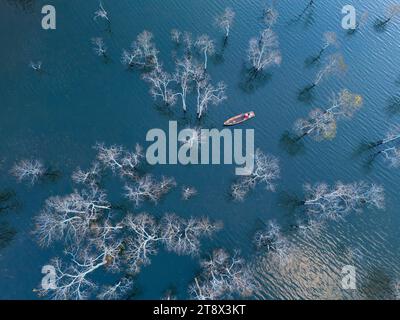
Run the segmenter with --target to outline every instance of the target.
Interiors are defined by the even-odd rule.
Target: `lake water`
[[[400,276],[399,232],[400,228],[400,171],[389,167],[380,160],[371,168],[365,169],[365,156],[353,156],[362,141],[374,141],[383,137],[390,125],[399,123],[400,115],[388,115],[388,100],[400,92],[398,60],[400,56],[400,25],[394,22],[382,33],[374,29],[373,23],[391,1],[351,0],[359,13],[369,11],[369,20],[352,36],[341,28],[341,9],[348,1],[320,0],[300,21],[290,22],[306,6],[307,0],[277,0],[276,7],[281,15],[274,29],[279,37],[283,60],[280,68],[271,68],[265,80],[247,86],[245,68],[248,40],[263,30],[262,11],[265,1],[247,0],[167,0],[133,0],[103,1],[112,21],[112,33],[106,31],[103,21],[93,21],[93,13],[99,4],[96,0],[51,1],[57,11],[57,30],[48,32],[41,28],[41,8],[47,1],[0,0],[0,189],[14,190],[20,206],[17,210],[0,214],[0,224],[16,232],[11,241],[0,248],[0,299],[38,299],[33,289],[38,287],[42,278],[41,269],[54,256],[63,256],[61,243],[44,250],[38,246],[32,233],[34,219],[49,196],[69,194],[74,189],[70,176],[77,166],[88,167],[96,155],[92,147],[97,141],[132,148],[137,142],[145,145],[145,133],[152,128],[168,129],[168,120],[177,120],[182,128],[197,124],[192,101],[188,115],[184,116],[178,105],[167,113],[156,107],[138,71],[129,71],[119,62],[121,52],[145,29],[151,31],[165,67],[173,71],[170,29],[177,28],[198,35],[206,33],[215,39],[219,56],[210,59],[209,72],[215,81],[223,80],[228,86],[228,99],[218,107],[211,107],[200,124],[206,128],[220,128],[227,117],[253,109],[258,116],[241,127],[255,129],[256,147],[280,158],[281,176],[275,194],[258,186],[243,203],[232,202],[227,193],[235,178],[233,165],[209,166],[158,166],[146,169],[157,175],[175,176],[179,186],[157,205],[146,204],[133,212],[147,211],[157,217],[168,211],[185,217],[205,215],[224,222],[224,228],[211,239],[202,242],[202,256],[221,246],[231,252],[237,248],[250,264],[260,289],[251,297],[257,299],[394,298],[393,284]],[[305,214],[290,209],[285,203],[285,194],[301,197],[304,183],[343,181],[347,183],[362,180],[385,186],[386,210],[365,210],[362,214],[354,213],[342,220],[329,222],[320,234],[301,236],[290,227]],[[291,130],[296,119],[306,116],[312,108],[327,106],[332,93],[338,92],[342,87],[363,95],[364,107],[349,121],[340,121],[336,138],[322,143],[305,138],[301,150],[295,154],[289,153],[281,141],[284,131]],[[173,287],[178,298],[188,298],[187,289],[200,268],[197,258],[181,257],[161,250],[135,280],[137,292],[133,299],[160,299],[166,290]],[[348,66],[346,74],[328,78],[314,92],[311,101],[298,100],[298,91],[311,82],[319,66],[305,66],[305,60],[321,48],[325,31],[336,31],[340,46],[328,49],[330,53],[341,52]],[[268,256],[256,253],[252,240],[254,233],[268,220],[275,220],[298,250],[290,264],[283,267],[272,263]],[[63,173],[59,181],[40,183],[32,187],[16,183],[8,172],[16,160],[35,157]],[[228,6],[236,10],[236,18],[228,44],[222,53],[222,34],[213,24],[214,18]],[[357,290],[342,290],[340,271],[344,265],[355,265],[357,272]],[[103,36],[112,59],[106,64],[93,53],[90,38]],[[106,188],[113,201],[123,201],[123,185],[111,177]],[[194,185],[200,194],[187,202],[180,201],[181,185]],[[29,66],[30,60],[43,62],[44,75],[34,72]],[[96,277],[103,279],[102,270]]]

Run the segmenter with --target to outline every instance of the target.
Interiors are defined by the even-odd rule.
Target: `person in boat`
[[[247,120],[249,118],[249,114],[247,113],[244,114],[244,119]]]

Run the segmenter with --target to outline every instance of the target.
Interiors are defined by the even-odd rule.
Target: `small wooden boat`
[[[255,117],[255,113],[253,111],[249,111],[251,112],[244,113],[233,117],[224,122],[224,125],[227,126],[231,126],[239,124],[244,122]]]

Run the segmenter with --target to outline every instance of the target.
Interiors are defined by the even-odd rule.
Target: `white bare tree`
[[[334,96],[331,102],[331,106],[327,109],[323,110],[318,108],[311,111],[307,119],[300,119],[296,121],[294,128],[298,135],[297,141],[307,136],[312,136],[315,140],[320,141],[326,139],[330,139],[335,138],[337,126],[337,120],[344,118],[351,118],[354,114],[357,111],[362,107],[363,101],[362,97],[360,95],[352,93],[348,90],[344,88],[338,95]]]
[[[175,76],[168,73],[163,70],[161,66],[158,66],[149,73],[143,74],[143,80],[149,83],[151,88],[150,93],[154,100],[161,99],[166,106],[172,106],[176,104],[178,94],[173,91],[172,84],[176,83],[177,80]]]
[[[257,232],[254,237],[254,242],[258,250],[265,250],[269,254],[273,256],[273,258],[277,258],[280,263],[286,262],[292,250],[292,245],[288,239],[282,234],[281,229],[274,221],[270,221],[264,229]]]
[[[363,208],[368,207],[381,209],[384,208],[384,187],[373,184],[369,184],[364,182],[359,182],[348,184],[338,182],[334,187],[330,188],[327,184],[321,183],[314,185],[305,185],[305,189],[306,197],[304,203],[305,209],[309,215],[324,219],[339,219],[352,212],[362,212]]]
[[[189,187],[184,186],[182,189],[182,200],[186,201],[193,197],[197,194],[197,190],[193,187]]]
[[[182,33],[182,32],[177,29],[172,29],[171,32],[171,39],[175,44],[179,45],[181,43]]]
[[[235,252],[233,256],[231,256],[223,249],[219,249],[214,251],[211,258],[207,260],[202,260],[201,264],[203,271],[199,277],[196,277],[194,282],[189,288],[189,293],[191,298],[199,300],[214,300],[226,298],[230,298],[239,296],[246,297],[250,296],[253,292],[255,288],[253,277],[243,258],[240,257],[238,252]]]
[[[226,86],[223,82],[220,82],[215,86],[209,83],[210,79],[209,76],[204,74],[204,72],[200,71],[199,68],[196,68],[194,78],[196,84],[197,96],[197,117],[200,119],[202,115],[206,112],[210,104],[215,105],[219,104],[227,98],[225,94]]]
[[[313,56],[312,62],[318,61],[326,50],[331,46],[336,45],[337,43],[337,37],[335,32],[328,31],[323,34],[323,39],[324,43],[318,54],[314,57]]]
[[[138,179],[134,185],[125,185],[125,191],[126,191],[125,195],[130,201],[134,202],[136,206],[139,206],[143,201],[148,200],[154,203],[158,202],[162,196],[169,192],[176,184],[175,180],[172,178],[168,178],[163,176],[160,180],[157,180],[150,175],[146,175]]]
[[[161,239],[160,236],[160,229],[153,217],[146,213],[143,213],[138,215],[128,215],[125,219],[124,223],[128,229],[129,235],[125,241],[125,245],[124,256],[128,263],[129,268],[132,272],[136,273],[140,272],[141,267],[150,264],[150,257],[154,255],[158,252],[158,245]]]
[[[94,162],[90,168],[86,171],[84,171],[80,168],[79,167],[73,172],[72,177],[71,176],[73,182],[77,184],[82,184],[90,186],[97,186],[101,178],[101,167],[99,163],[98,162]]]
[[[40,61],[35,62],[31,61],[29,65],[32,69],[38,72],[40,72],[42,69],[42,62]]]
[[[107,57],[107,48],[104,43],[103,38],[99,37],[96,37],[91,39],[93,45],[94,45],[93,49],[96,55],[103,57]]]
[[[268,28],[272,28],[273,24],[274,26],[277,21],[279,16],[279,12],[274,8],[272,7],[268,7],[264,9],[264,18],[263,16],[264,22]]]
[[[71,194],[63,197],[57,196],[47,199],[44,207],[40,213],[35,219],[35,233],[38,237],[38,241],[41,246],[48,246],[54,242],[63,239],[69,243],[79,243],[85,239],[83,238],[94,230],[99,219],[107,215],[111,209],[111,204],[107,201],[105,192],[95,187],[89,189],[80,191],[75,191]]]
[[[129,67],[137,66],[143,68],[155,68],[159,66],[158,57],[158,51],[153,41],[153,34],[150,32],[145,30],[137,36],[137,39],[131,45],[129,50],[124,49],[122,55],[121,62]]]
[[[195,45],[200,52],[204,55],[204,67],[205,71],[207,69],[208,61],[208,56],[212,56],[215,52],[215,48],[214,41],[210,39],[208,35],[204,34],[197,38]]]
[[[255,165],[253,171],[246,176],[241,177],[238,181],[231,186],[231,194],[234,199],[238,201],[243,201],[245,197],[251,189],[255,188],[258,183],[263,183],[266,185],[266,189],[271,191],[275,191],[275,182],[280,176],[280,171],[279,160],[274,156],[269,155],[265,155],[260,149],[257,149],[254,158]]]
[[[16,178],[18,182],[22,182],[26,181],[33,185],[46,173],[46,171],[42,162],[38,160],[22,160],[12,166],[14,167],[11,170],[11,174]]]
[[[195,70],[195,67],[192,60],[187,57],[186,56],[183,60],[178,60],[176,64],[177,70],[174,78],[175,78],[179,85],[179,91],[175,94],[180,96],[182,101],[182,107],[184,112],[188,111],[187,110],[187,95],[191,90],[191,83],[193,82]]]
[[[94,147],[98,152],[97,159],[100,163],[107,168],[111,169],[114,173],[118,172],[122,176],[130,177],[131,178],[136,179],[138,175],[136,171],[144,157],[143,152],[143,148],[137,143],[135,147],[135,151],[131,152],[126,151],[120,146],[115,145],[108,147],[101,143],[99,143]]]
[[[221,223],[213,223],[207,218],[202,218],[198,219],[194,218],[184,219],[173,213],[165,215],[161,222],[161,238],[167,249],[180,255],[198,255],[200,248],[200,237],[209,237],[216,231],[222,227]]]
[[[103,300],[118,300],[125,296],[131,289],[132,291],[133,284],[133,280],[129,278],[125,277],[124,277],[114,284],[103,287],[101,291],[97,296],[98,299]]]
[[[325,63],[324,63],[322,67],[317,73],[312,84],[306,87],[302,92],[303,93],[307,92],[314,88],[331,75],[332,75],[338,72],[342,72],[346,70],[347,67],[341,54],[333,54],[328,57]]]
[[[94,16],[94,20],[97,20],[97,18],[105,19],[108,23],[110,23],[110,19],[109,18],[108,13],[104,8],[101,2],[99,4],[99,8],[95,11]]]
[[[391,167],[397,168],[400,167],[400,148],[398,147],[387,147],[377,152],[373,155],[373,159],[380,155],[384,157],[384,159],[388,164]]]
[[[371,146],[373,148],[385,145],[390,143],[397,142],[400,138],[400,126],[398,125],[394,126],[392,126],[388,131],[385,137],[382,139],[372,143]]]
[[[386,14],[384,18],[380,20],[377,21],[377,26],[382,27],[386,25],[391,21],[399,16],[400,16],[400,4],[392,4],[388,6],[386,10]]]
[[[248,59],[252,67],[255,72],[259,72],[273,65],[280,65],[282,58],[279,49],[279,43],[276,34],[269,28],[262,31],[259,38],[252,38],[249,43],[248,55]]]
[[[232,8],[229,7],[224,10],[223,14],[217,17],[215,22],[217,26],[225,32],[225,39],[227,39],[229,37],[230,31],[231,28],[235,17],[235,13]]]

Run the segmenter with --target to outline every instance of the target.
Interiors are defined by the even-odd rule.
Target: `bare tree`
[[[400,167],[400,148],[398,147],[388,147],[384,149],[379,151],[374,154],[372,159],[374,159],[378,156],[380,155],[384,157],[384,160],[390,165],[388,166],[396,168]]]
[[[390,128],[386,135],[383,139],[377,141],[370,144],[370,147],[373,148],[388,144],[394,142],[398,141],[400,138],[400,126],[392,126],[394,127]]]
[[[194,78],[195,67],[191,59],[186,57],[182,60],[178,60],[176,64],[177,66],[177,70],[174,78],[175,78],[179,85],[180,90],[175,94],[180,96],[182,100],[182,105],[184,113],[187,111],[187,105],[186,101],[187,99],[187,95],[191,90],[191,83]]]
[[[212,56],[215,52],[215,48],[214,41],[209,38],[209,36],[204,34],[197,38],[195,45],[198,49],[199,51],[203,53],[204,57],[204,67],[205,71],[207,69],[208,61],[208,55]]]
[[[235,17],[235,13],[232,8],[229,8],[229,7],[225,9],[222,15],[218,16],[215,21],[217,26],[225,32],[225,38],[226,40],[229,36],[231,27],[233,23]]]
[[[306,198],[304,202],[305,209],[310,216],[316,216],[323,219],[337,219],[342,218],[350,212],[361,212],[366,207],[375,207],[381,210],[384,206],[384,192],[383,187],[376,185],[363,182],[345,184],[338,182],[333,188],[329,188],[329,186],[323,183],[317,184],[313,186],[309,185],[305,185]]]
[[[131,48],[128,50],[124,49],[122,55],[121,59],[122,63],[130,67],[137,66],[143,68],[155,68],[159,66],[158,57],[158,51],[155,46],[152,40],[154,35],[150,32],[145,30],[137,36],[137,39],[131,44]]]
[[[223,82],[219,82],[216,87],[209,83],[209,77],[202,72],[197,68],[195,72],[195,76],[194,77],[196,85],[197,93],[197,116],[200,120],[201,117],[208,108],[209,104],[215,105],[219,104],[227,98],[225,94],[226,86]]]
[[[300,94],[301,95],[308,92],[313,89],[323,81],[331,75],[341,71],[346,71],[347,67],[341,54],[334,54],[330,56],[329,56],[323,66],[317,73],[312,84],[308,86],[306,86]]]
[[[249,43],[248,55],[248,59],[254,71],[257,72],[261,71],[273,65],[280,65],[282,58],[278,47],[279,47],[278,39],[276,35],[272,30],[268,28],[261,33],[259,38],[252,38]]]
[[[37,180],[43,176],[46,172],[46,171],[42,162],[38,160],[22,160],[15,164],[11,170],[11,174],[16,178],[18,182],[26,181],[33,185],[37,182]]]
[[[332,99],[331,105],[327,110],[315,109],[310,112],[307,119],[299,119],[295,124],[295,130],[299,135],[297,139],[298,141],[306,136],[311,135],[315,140],[319,141],[325,139],[331,139],[335,137],[337,126],[337,120],[344,118],[351,118],[358,109],[362,106],[363,100],[360,95],[352,93],[346,89],[345,89]]]
[[[140,272],[141,267],[150,264],[150,257],[158,252],[158,244],[161,239],[159,234],[160,230],[155,220],[147,213],[136,215],[128,215],[125,219],[125,224],[130,234],[125,241],[125,245],[124,256],[128,263],[130,270],[135,273]]]
[[[164,104],[168,106],[172,106],[176,104],[178,94],[174,92],[172,88],[171,89],[171,84],[175,83],[177,79],[172,75],[162,70],[162,66],[159,66],[149,73],[143,75],[143,79],[151,85],[150,94],[153,96],[154,100],[161,98]]]
[[[282,234],[281,229],[275,222],[271,221],[267,224],[265,229],[257,232],[254,237],[254,242],[258,250],[265,250],[274,257],[278,258],[279,262],[286,262],[289,256],[292,249],[292,245],[286,237]]]
[[[182,33],[182,32],[177,29],[172,29],[171,32],[171,39],[175,44],[179,45],[181,43]]]
[[[197,194],[197,190],[193,187],[183,187],[182,190],[182,199],[185,201],[189,200],[191,198]]]
[[[132,186],[128,185],[125,186],[125,196],[130,200],[134,202],[136,206],[139,206],[144,200],[148,200],[156,204],[162,196],[169,192],[171,188],[177,184],[173,178],[162,177],[159,182],[150,175],[146,175],[138,179],[136,184]]]
[[[225,298],[230,298],[234,296],[238,296],[247,297],[251,295],[255,288],[254,282],[251,273],[244,260],[240,257],[238,252],[235,252],[233,256],[231,256],[223,249],[214,250],[212,257],[208,260],[202,260],[201,264],[203,271],[199,277],[196,277],[194,282],[189,288],[189,294],[193,299],[202,300],[215,300]]]
[[[167,249],[180,255],[198,255],[200,248],[200,237],[210,237],[213,233],[221,228],[221,223],[211,223],[208,218],[195,219],[193,217],[186,220],[173,213],[171,214],[166,214],[161,222],[161,238]]]
[[[38,72],[41,72],[42,68],[42,62],[40,61],[35,62],[31,61],[29,65],[32,69]]]
[[[35,232],[38,238],[39,244],[43,246],[48,246],[55,241],[63,239],[70,243],[78,243],[82,240],[84,236],[92,232],[99,218],[110,211],[111,207],[110,203],[106,200],[106,193],[94,187],[89,189],[80,191],[75,191],[71,194],[63,197],[57,196],[47,199],[44,207],[40,213],[35,219],[35,223],[36,227]]]
[[[377,21],[376,24],[378,27],[382,27],[386,26],[389,22],[400,15],[400,4],[390,4],[386,10],[387,11],[386,16],[382,19]]]
[[[94,46],[94,48],[93,49],[96,54],[97,55],[106,58],[107,56],[107,48],[104,43],[103,39],[100,37],[95,37],[97,38],[92,38],[92,43]]]
[[[272,26],[276,23],[279,16],[279,14],[277,10],[275,8],[271,7],[266,7],[268,8],[264,8],[263,16],[264,22],[268,27],[268,28],[272,28]]]
[[[323,39],[324,43],[318,54],[314,57],[312,59],[311,63],[313,63],[319,60],[323,54],[330,46],[338,44],[337,43],[337,37],[335,32],[325,32],[323,35]]]
[[[262,183],[266,184],[266,189],[271,191],[275,191],[275,181],[280,177],[280,173],[279,160],[275,157],[270,155],[266,155],[259,149],[257,149],[254,158],[255,166],[253,170],[249,175],[241,177],[237,182],[232,185],[231,189],[231,193],[234,199],[238,201],[243,201],[248,192],[255,187],[258,183]]]
[[[99,163],[98,162],[94,162],[91,167],[87,171],[83,171],[81,168],[77,168],[73,173],[71,178],[74,183],[79,184],[84,184],[90,186],[97,186],[101,178],[101,167]]]
[[[130,152],[126,151],[120,146],[112,145],[114,146],[106,147],[103,143],[99,143],[94,147],[98,152],[97,159],[101,164],[110,169],[114,172],[118,172],[122,176],[126,176],[135,179],[137,178],[137,173],[136,171],[142,160],[144,156],[142,147],[138,143],[135,147],[135,152]]]
[[[125,277],[124,277],[116,283],[112,285],[106,286],[102,289],[102,290],[97,296],[98,299],[103,300],[118,300],[125,296],[131,289],[132,291],[133,283],[132,279]]]
[[[94,20],[97,20],[97,18],[105,19],[110,27],[111,22],[109,18],[108,13],[104,8],[101,2],[100,1],[98,10],[95,11],[94,16]]]

